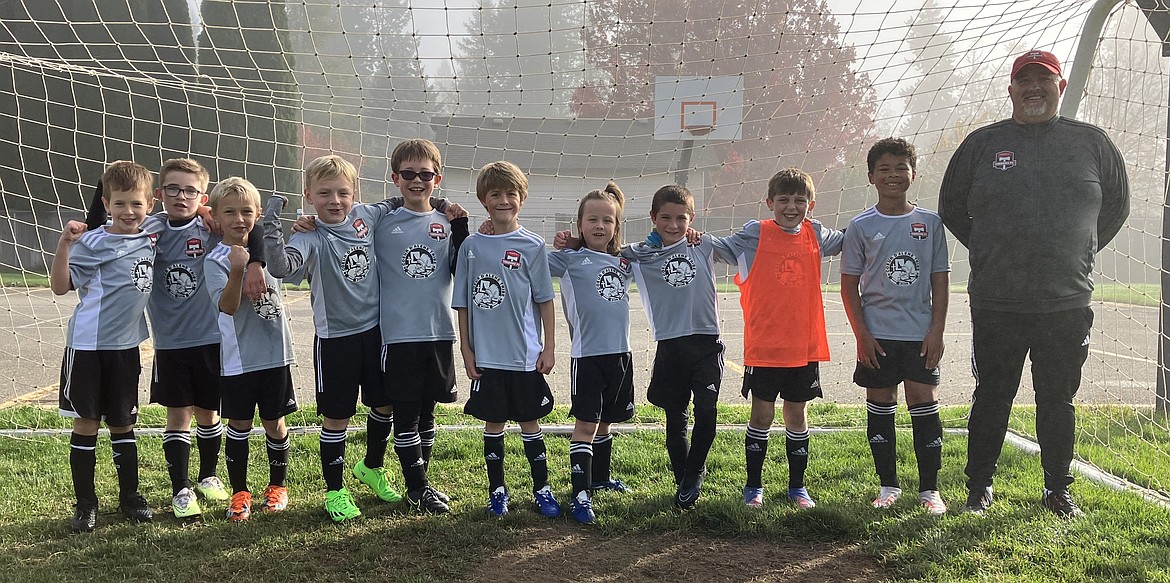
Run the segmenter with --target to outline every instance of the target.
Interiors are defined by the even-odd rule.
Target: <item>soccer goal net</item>
[[[521,222],[546,238],[574,224],[578,197],[614,178],[627,194],[625,238],[638,241],[648,230],[649,197],[663,183],[685,182],[697,199],[696,228],[722,235],[769,213],[762,201],[770,175],[792,165],[810,172],[818,188],[814,217],[837,229],[876,200],[866,176],[865,151],[880,137],[904,136],[919,149],[918,178],[910,194],[914,203],[936,210],[940,178],[956,146],[972,129],[1009,116],[1008,75],[1013,57],[1034,47],[1052,51],[1086,81],[1074,95],[1078,118],[1104,128],[1125,155],[1132,194],[1132,214],[1119,235],[1097,258],[1093,345],[1077,402],[1088,412],[1077,454],[1145,486],[1170,493],[1168,478],[1147,468],[1170,466],[1164,393],[1159,388],[1160,288],[1166,172],[1167,108],[1166,8],[1151,1],[1092,3],[1075,0],[928,0],[919,4],[889,0],[295,0],[44,0],[0,3],[0,418],[9,426],[38,425],[23,405],[54,407],[65,325],[76,298],[50,294],[45,276],[63,221],[80,217],[105,163],[129,158],[156,169],[165,158],[192,156],[210,169],[213,180],[240,174],[268,193],[291,195],[290,215],[299,205],[303,165],[323,153],[337,153],[359,165],[362,199],[372,202],[392,193],[388,154],[401,139],[421,137],[436,141],[444,155],[442,193],[483,217],[474,195],[475,171],[484,163],[505,158],[529,172],[531,187]],[[972,393],[966,250],[951,240],[952,295],[941,391],[944,404],[966,404]],[[827,401],[860,406],[865,394],[850,383],[855,345],[837,294],[837,263],[829,260],[825,284],[833,361],[822,368]],[[735,401],[742,372],[742,322],[733,284],[724,276],[720,306],[728,359],[724,399]],[[645,387],[653,345],[645,320],[634,318],[638,387]],[[311,387],[311,327],[296,329],[298,387]],[[1018,403],[1031,403],[1031,384],[1026,374]],[[553,382],[567,388],[568,374],[558,374]],[[558,360],[567,367],[568,341]],[[1026,417],[1016,429],[1032,431]]]

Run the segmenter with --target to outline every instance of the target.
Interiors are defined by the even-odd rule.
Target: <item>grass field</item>
[[[595,499],[600,523],[593,528],[578,526],[567,517],[549,521],[536,514],[527,495],[528,471],[518,436],[508,436],[506,464],[514,512],[501,521],[486,516],[481,434],[477,429],[440,432],[431,472],[432,482],[454,498],[450,516],[417,516],[400,504],[383,504],[350,479],[366,516],[352,524],[334,526],[324,517],[316,435],[294,436],[289,483],[292,493],[289,511],[233,526],[222,519],[223,505],[209,505],[201,522],[181,523],[169,515],[169,488],[159,437],[140,437],[143,492],[159,514],[152,525],[130,525],[114,513],[115,479],[106,440],[99,441],[98,486],[102,504],[97,533],[71,535],[67,523],[71,508],[67,436],[0,439],[0,548],[0,581],[64,581],[240,580],[281,582],[354,580],[425,581],[478,580],[513,581],[581,580],[846,581],[888,580],[1049,581],[1170,581],[1170,511],[1080,479],[1073,490],[1088,515],[1072,522],[1054,518],[1040,507],[1041,470],[1037,458],[1007,447],[1001,460],[994,507],[985,517],[953,513],[965,496],[962,472],[966,443],[961,436],[947,435],[940,484],[953,512],[937,519],[920,512],[910,496],[891,511],[877,511],[867,504],[877,490],[868,446],[861,430],[814,436],[807,483],[820,505],[812,511],[799,512],[783,500],[787,476],[781,439],[774,439],[765,470],[766,508],[755,511],[742,507],[743,439],[741,432],[721,431],[709,460],[710,475],[696,510],[682,514],[672,509],[662,433],[651,425],[615,439],[614,473],[635,490],[627,495],[600,493]],[[553,486],[562,500],[568,496],[567,439],[547,437]],[[855,426],[863,414],[858,408],[818,405],[811,416],[816,426]],[[5,419],[20,426],[46,428],[60,425],[53,414],[31,409],[6,411]],[[913,491],[917,480],[909,432],[899,438],[899,461],[904,490]],[[253,439],[251,477],[258,490],[266,476],[261,440]],[[722,407],[719,422],[736,425],[747,419],[745,407]],[[346,460],[353,465],[364,451],[364,433],[352,434]],[[438,422],[457,425],[469,420],[447,409]],[[148,426],[161,420],[158,410],[147,408],[142,421]],[[657,423],[654,408],[644,407],[638,422]],[[963,411],[949,408],[944,414],[952,426]],[[568,420],[560,408],[547,422]],[[309,413],[290,422],[310,424]],[[1168,440],[1164,433],[1154,440],[1159,448]]]

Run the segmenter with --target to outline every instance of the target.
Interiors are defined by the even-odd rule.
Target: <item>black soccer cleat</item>
[[[1074,501],[1067,489],[1055,490],[1048,490],[1046,487],[1043,492],[1042,504],[1047,509],[1057,516],[1061,518],[1071,519],[1083,516],[1083,512]]]
[[[971,513],[981,515],[990,507],[993,502],[992,486],[970,489],[966,503],[960,509],[960,513]]]
[[[137,493],[131,496],[122,498],[120,502],[120,511],[130,521],[143,523],[152,521],[153,513],[146,501],[144,497]]]
[[[421,512],[438,514],[449,512],[450,508],[446,502],[444,502],[439,492],[430,486],[426,486],[416,490],[408,491],[406,499],[410,506],[417,511]]]
[[[75,505],[75,512],[73,517],[70,522],[73,531],[78,532],[91,532],[96,528],[96,524],[98,504],[96,500],[79,500]]]

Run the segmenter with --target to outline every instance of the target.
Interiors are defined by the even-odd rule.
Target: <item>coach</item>
[[[1036,406],[1036,432],[1044,474],[1043,506],[1060,517],[1075,517],[1082,513],[1068,492],[1075,431],[1074,397],[1079,387],[1082,367],[1087,358],[1093,314],[1090,305],[1095,254],[1117,235],[1129,212],[1129,189],[1122,155],[1101,128],[1057,115],[1058,101],[1066,86],[1059,60],[1052,53],[1033,49],[1014,60],[1009,88],[1013,117],[972,131],[951,158],[940,189],[940,213],[948,229],[969,251],[971,271],[968,286],[972,326],[972,363],[976,384],[969,421],[968,461],[965,469],[969,494],[963,510],[982,514],[992,503],[992,483],[1026,356],[1030,358]]]

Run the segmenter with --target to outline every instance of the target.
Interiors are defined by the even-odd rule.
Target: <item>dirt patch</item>
[[[571,525],[526,528],[508,539],[509,547],[499,552],[477,570],[468,574],[467,580],[518,583],[545,583],[549,581],[603,582],[661,581],[744,582],[784,581],[789,582],[862,582],[889,578],[875,560],[861,552],[858,545],[820,542],[803,543],[758,538],[726,539],[673,532],[658,535],[636,534],[612,536]]]

